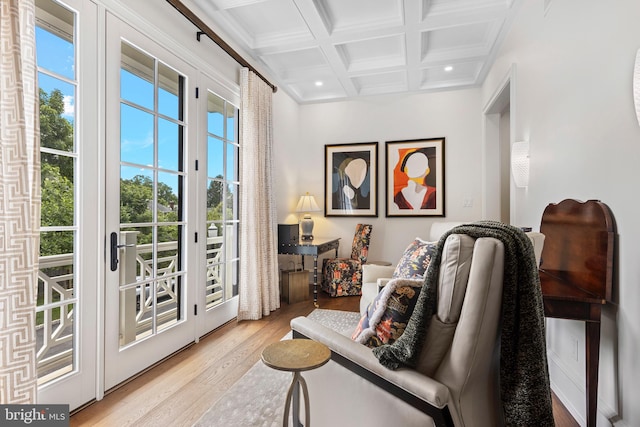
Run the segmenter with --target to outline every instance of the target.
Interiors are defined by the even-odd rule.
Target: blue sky
[[[73,80],[75,75],[74,51],[73,44],[44,30],[36,26],[36,36],[37,42],[36,49],[38,65],[63,77]],[[73,112],[75,95],[74,92],[74,86],[59,79],[54,78],[40,72],[38,78],[39,87],[49,93],[54,89],[58,89],[63,93],[65,102],[65,116],[68,120],[73,121]]]
[[[121,104],[121,161],[142,166],[138,167],[122,166],[121,177],[127,179],[139,174],[150,176],[151,172],[147,167],[154,164],[154,116],[148,112],[134,106],[139,106],[150,110],[154,109],[154,89],[153,84],[125,70],[120,70],[121,97],[133,105]],[[37,26],[36,31],[38,66],[73,82],[75,77],[74,47],[72,43]],[[178,171],[178,124],[159,116],[157,141],[158,159],[158,167],[173,171]],[[224,137],[224,116],[219,113],[209,113],[208,118],[208,177],[215,177],[223,174],[224,162],[223,149],[224,143],[213,136]],[[65,105],[64,117],[74,123],[75,85],[66,81],[41,72],[39,76],[39,86],[49,94],[55,88],[63,93]],[[178,119],[178,100],[177,96],[161,88],[158,92],[158,113],[173,119]],[[173,188],[177,188],[177,176],[173,174],[161,173],[159,179]],[[230,176],[236,163],[233,155],[227,156],[227,169]],[[227,125],[231,134],[227,137],[233,142],[234,119],[227,119]],[[233,176],[225,177],[232,181]]]

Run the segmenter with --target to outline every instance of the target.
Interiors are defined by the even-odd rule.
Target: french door
[[[40,99],[41,159],[41,225],[36,318],[38,393],[38,403],[67,403],[73,409],[96,397],[100,336],[96,334],[98,322],[96,306],[101,278],[100,205],[98,165],[99,161],[98,105],[94,102],[97,85],[97,8],[95,3],[87,0],[36,0],[36,45]]]
[[[230,320],[237,315],[238,299],[238,266],[239,208],[238,204],[239,176],[238,109],[229,99],[235,98],[232,94],[226,94],[226,99],[218,94],[223,89],[206,75],[200,74],[198,84],[199,88],[198,109],[200,127],[198,149],[201,167],[199,172],[200,218],[199,223],[205,225],[206,237],[201,240],[200,270],[204,278],[199,281],[198,292],[198,307],[203,307],[198,318],[198,337],[203,335]]]
[[[42,403],[68,403],[72,410],[91,400],[224,323],[237,314],[238,252],[238,161],[239,157],[238,126],[239,93],[230,84],[224,86],[89,0],[36,0],[38,65],[41,102],[42,222],[37,316],[38,328],[38,401]]]
[[[107,120],[106,177],[106,203],[107,259],[105,300],[105,391],[193,341],[195,337],[195,314],[194,310],[197,270],[197,246],[194,239],[197,220],[195,204],[197,183],[194,166],[196,119],[193,108],[188,108],[188,99],[194,94],[195,71],[187,64],[116,18],[107,13],[107,49],[106,90]]]

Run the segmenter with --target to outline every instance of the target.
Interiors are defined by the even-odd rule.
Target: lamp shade
[[[301,232],[301,240],[306,241],[313,241],[313,229],[314,223],[311,217],[310,212],[314,212],[320,210],[313,196],[307,192],[305,195],[301,196],[298,203],[296,208],[296,212],[300,213],[304,213],[304,217],[300,222]]]
[[[529,153],[529,142],[525,141],[514,142],[511,148],[511,167],[515,185],[521,188],[527,187],[529,182],[529,168],[530,164]]]
[[[301,213],[306,213],[310,212],[321,211],[317,204],[313,196],[307,192],[305,195],[301,196],[298,203],[296,208],[296,212]]]

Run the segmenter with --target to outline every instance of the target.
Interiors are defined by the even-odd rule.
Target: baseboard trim
[[[547,353],[551,386],[552,390],[579,425],[585,425],[586,403],[586,391],[584,383],[585,379],[576,377],[557,354],[550,350]],[[598,425],[606,425],[608,423],[616,427],[628,427],[624,421],[613,408],[601,399],[598,399],[597,418]]]

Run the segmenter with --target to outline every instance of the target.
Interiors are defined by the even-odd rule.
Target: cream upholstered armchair
[[[393,277],[396,266],[392,265],[389,266],[385,265],[365,264],[362,269],[362,296],[360,300],[360,312],[363,314],[367,307],[384,286]],[[457,226],[464,224],[463,222],[443,221],[437,221],[431,224],[428,235],[428,241],[433,242],[437,242],[444,233]],[[541,259],[541,254],[543,249],[545,238],[544,234],[537,232],[525,232],[532,244],[537,265],[540,265]]]
[[[368,305],[375,297],[382,288],[393,276],[396,266],[391,264],[390,266],[384,265],[368,264],[363,266],[362,273],[362,297],[360,300],[360,312],[364,313]],[[433,242],[437,242],[444,233],[456,226],[463,224],[462,222],[444,221],[436,221],[431,224],[428,235],[428,241]]]
[[[291,324],[295,338],[309,338],[326,344],[332,350],[332,360],[321,368],[305,373],[311,403],[311,418],[316,426],[351,425],[384,426],[391,425],[414,426],[434,425],[439,426],[500,426],[505,424],[504,411],[500,390],[500,336],[505,258],[505,247],[502,241],[491,237],[474,238],[464,234],[450,234],[443,245],[437,286],[438,298],[416,366],[391,370],[381,364],[372,349],[304,317],[293,319]],[[542,365],[546,374],[546,351],[543,347],[538,353],[542,359],[531,365],[539,372]],[[544,347],[544,333],[540,338]]]
[[[361,295],[362,279],[362,269],[367,261],[372,225],[368,224],[357,224],[352,245],[351,258],[329,258],[323,260],[321,289],[333,297],[342,296]]]

